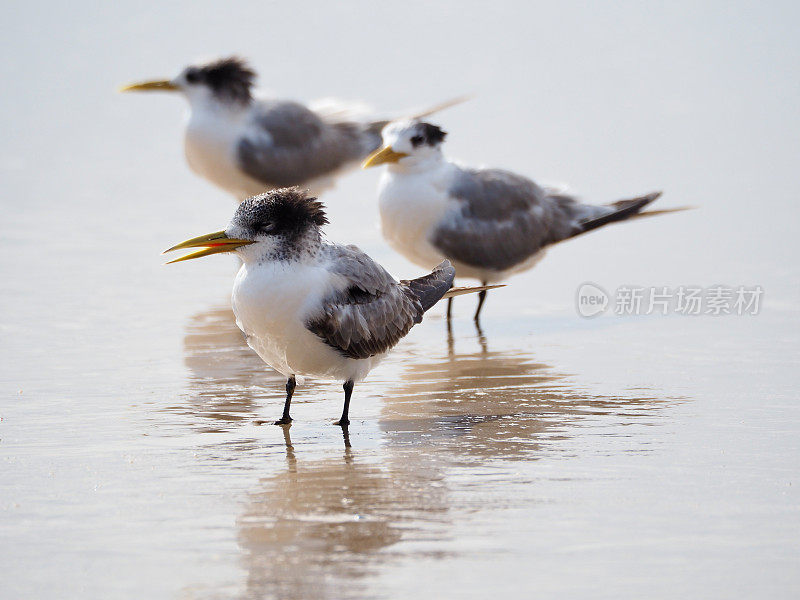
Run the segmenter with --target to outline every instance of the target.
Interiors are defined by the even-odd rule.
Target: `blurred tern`
[[[344,381],[344,407],[338,425],[347,426],[350,399],[354,384],[365,377],[415,324],[421,322],[424,313],[442,298],[477,291],[485,288],[451,288],[455,271],[448,261],[443,261],[428,275],[412,280],[398,281],[357,247],[332,244],[322,239],[321,227],[328,223],[322,204],[296,188],[271,191],[242,201],[226,230],[188,240],[169,249],[204,248],[170,262],[176,262],[222,252],[235,252],[243,262],[233,285],[232,305],[238,327],[246,334],[248,344],[268,365],[287,377],[285,406],[279,425],[291,423],[290,404],[298,376],[307,376]]]
[[[657,192],[603,206],[585,204],[562,191],[539,186],[534,181],[506,170],[464,167],[445,158],[441,149],[446,133],[437,126],[414,119],[390,123],[383,131],[383,147],[372,154],[364,163],[364,168],[382,164],[389,165],[379,184],[379,207],[383,235],[393,248],[418,265],[428,268],[445,259],[452,261],[458,277],[476,278],[484,284],[501,281],[516,273],[529,269],[541,259],[549,246],[612,222],[669,211],[639,212],[662,194]],[[479,292],[478,306],[474,318],[477,323],[486,295],[486,290]],[[448,319],[451,313],[452,298],[448,303]]]
[[[272,98],[258,99],[252,94],[256,74],[243,59],[231,57],[200,65],[187,67],[174,79],[142,82],[125,86],[119,91],[169,91],[182,93],[189,102],[190,109],[185,134],[185,153],[189,166],[193,171],[241,200],[269,189],[299,185],[317,195],[333,186],[337,177],[354,168],[381,144],[380,132],[388,120],[366,120],[359,106],[340,104],[311,108],[297,102]],[[420,118],[462,101],[455,99],[418,114]]]

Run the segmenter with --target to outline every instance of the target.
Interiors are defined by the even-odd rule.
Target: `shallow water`
[[[0,262],[1,389],[0,594],[3,598],[397,598],[414,594],[435,597],[795,597],[800,590],[798,307],[796,164],[800,153],[795,5],[672,4],[668,7],[472,7],[449,3],[388,8],[302,4],[191,5],[47,6],[28,3],[11,6],[2,73],[12,92],[2,95]],[[441,116],[451,154],[471,163],[501,165],[550,180],[565,180],[598,203],[663,187],[662,206],[695,205],[698,210],[608,228],[553,249],[540,265],[489,296],[481,331],[470,322],[474,298],[458,298],[452,332],[436,308],[355,391],[348,437],[332,424],[342,407],[340,384],[310,381],[296,391],[291,429],[268,425],[281,413],[283,381],[247,349],[226,304],[236,265],[222,256],[164,267],[159,252],[177,241],[225,226],[234,202],[189,173],[180,151],[180,100],[163,96],[116,96],[114,86],[132,79],[169,74],[195,56],[235,51],[251,56],[269,88],[305,100],[329,93],[392,108],[415,107],[474,90],[476,99]],[[764,307],[756,316],[577,316],[574,295],[586,280],[603,286],[761,285]],[[376,229],[375,171],[349,175],[328,197],[331,239],[358,243],[401,278],[420,272],[388,249]]]

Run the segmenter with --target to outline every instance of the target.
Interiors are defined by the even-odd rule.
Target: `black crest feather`
[[[244,59],[234,56],[215,61],[198,68],[194,71],[196,76],[210,87],[217,96],[224,99],[247,103],[252,99],[252,89],[256,76],[255,72]]]
[[[309,197],[305,191],[297,187],[272,190],[247,199],[241,203],[234,217],[235,223],[255,233],[267,233],[291,238],[306,232],[310,227],[318,228],[328,224],[323,204],[314,197]]]

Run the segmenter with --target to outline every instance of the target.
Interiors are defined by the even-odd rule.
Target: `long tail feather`
[[[678,207],[666,209],[654,210],[646,211],[635,214],[630,217],[632,219],[636,219],[644,217],[658,216],[661,215],[681,212],[695,209],[698,207],[690,206],[686,206],[682,207]]]
[[[398,117],[394,119],[385,119],[374,121],[369,124],[368,131],[379,134],[386,125],[394,120],[404,118],[414,120],[421,119],[462,103],[472,99],[473,95],[463,95],[445,101],[415,113]]]
[[[475,95],[469,94],[459,96],[445,101],[430,107],[420,112],[411,115],[406,118],[415,119],[422,119],[424,118],[472,99]]]
[[[494,285],[488,285],[469,287],[451,287],[441,298],[449,298],[470,293],[475,293],[498,288],[505,287],[505,284],[498,284]]]

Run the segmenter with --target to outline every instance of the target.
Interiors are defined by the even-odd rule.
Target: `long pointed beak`
[[[181,88],[168,80],[154,80],[152,81],[140,82],[126,85],[119,88],[118,92],[141,91],[177,91]]]
[[[164,251],[165,253],[181,249],[202,247],[203,249],[165,263],[168,264],[183,261],[219,253],[233,252],[238,247],[254,243],[254,240],[246,240],[227,237],[225,230],[213,233],[204,235],[193,238],[180,243]]]
[[[402,158],[408,156],[408,154],[396,152],[389,146],[384,146],[370,155],[362,164],[362,168],[364,169],[386,163],[396,163]]]

